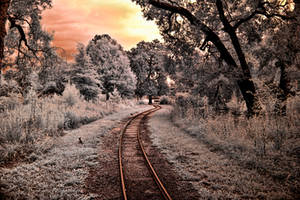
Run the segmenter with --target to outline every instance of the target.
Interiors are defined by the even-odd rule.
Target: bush
[[[63,129],[72,129],[80,127],[81,125],[89,123],[99,119],[129,104],[124,101],[119,101],[119,96],[116,95],[111,101],[105,101],[105,98],[101,100],[101,95],[99,95],[95,101],[86,101],[80,97],[80,94],[74,85],[67,84],[62,96],[54,95],[49,97],[39,98],[34,90],[29,90],[29,91],[24,99],[16,94],[10,94],[6,97],[0,97],[0,165],[21,158],[19,157],[25,158],[27,150],[25,149],[32,149],[37,153],[41,153],[43,141],[50,137],[58,137],[64,135]]]
[[[200,118],[205,118],[208,114],[208,109],[207,100],[209,98],[205,97],[189,96],[190,95],[184,96],[180,96],[182,95],[178,96],[177,96],[175,100],[174,113],[177,113],[180,117],[185,118],[191,119]]]
[[[217,151],[230,158],[238,161],[241,165],[251,169],[255,168],[266,172],[271,175],[276,173],[289,174],[297,173],[292,166],[298,162],[300,149],[298,124],[300,123],[299,113],[297,109],[299,97],[289,98],[287,105],[287,116],[277,116],[272,113],[272,109],[262,115],[250,118],[245,117],[241,113],[246,110],[234,100],[227,105],[233,112],[221,115],[216,115],[210,114],[204,105],[203,108],[207,114],[204,118],[196,112],[193,108],[194,101],[189,101],[188,98],[180,97],[176,99],[176,105],[173,111],[172,117],[176,124],[192,135],[197,137],[209,147],[213,151]]]
[[[64,125],[64,129],[74,129],[80,127],[80,121],[79,117],[78,117],[73,113],[69,111],[67,112],[66,112],[65,116]]]
[[[160,104],[163,105],[170,105],[171,103],[171,102],[168,96],[162,96],[160,99]]]
[[[69,84],[67,84],[65,89],[63,93],[63,96],[64,102],[67,106],[72,107],[79,101],[80,101],[80,93],[78,89],[73,85]]]
[[[138,105],[145,105],[145,102],[143,100],[139,100],[138,103]]]

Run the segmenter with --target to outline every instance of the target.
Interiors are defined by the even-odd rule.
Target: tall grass
[[[235,96],[227,105],[230,111],[226,114],[217,114],[207,103],[207,98],[185,97],[177,97],[174,108],[172,117],[176,124],[187,130],[191,134],[199,138],[208,145],[209,148],[237,161],[242,165],[248,168],[255,168],[276,177],[280,173],[282,177],[297,177],[297,171],[300,167],[295,167],[299,161],[300,149],[300,135],[299,131],[300,117],[299,113],[300,109],[299,96],[288,99],[287,106],[287,116],[276,116],[272,111],[271,101],[264,105],[264,113],[260,116],[254,117],[249,119],[243,114],[245,111],[245,105],[241,104]]]
[[[94,102],[88,102],[83,99],[75,86],[68,84],[62,96],[55,95],[51,97],[42,98],[38,98],[36,93],[32,90],[27,94],[25,98],[15,95],[10,95],[10,97],[0,97],[0,165],[23,157],[27,154],[36,150],[43,141],[48,137],[57,137],[62,135],[64,129],[70,129],[77,128],[82,125],[96,120],[104,116],[113,112],[120,107],[120,100],[116,98],[109,102],[103,101],[104,97],[100,96],[98,100]],[[128,102],[122,102],[121,104],[125,104]]]

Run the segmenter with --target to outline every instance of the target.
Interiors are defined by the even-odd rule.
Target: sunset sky
[[[53,0],[53,8],[48,10],[43,13],[43,18],[42,23],[44,28],[50,32],[54,31],[54,45],[65,49],[67,54],[68,59],[72,59],[72,54],[76,53],[76,44],[80,42],[85,44],[97,34],[108,34],[119,42],[125,49],[129,49],[133,47],[141,40],[150,41],[157,38],[160,38],[158,31],[154,22],[147,21],[143,18],[139,7],[129,0]]]

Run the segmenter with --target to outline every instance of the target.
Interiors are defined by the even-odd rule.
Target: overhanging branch
[[[197,27],[206,35],[207,39],[213,43],[216,47],[221,55],[221,56],[228,64],[232,66],[237,67],[237,65],[235,61],[219,37],[215,32],[202,22],[196,17],[188,10],[185,8],[179,6],[175,6],[168,3],[157,1],[159,0],[149,0],[149,4],[157,8],[169,11],[172,13],[176,13],[179,14],[184,17],[193,25]]]

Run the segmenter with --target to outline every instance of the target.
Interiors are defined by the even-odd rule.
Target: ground
[[[291,188],[291,185],[286,184],[286,180],[274,180],[271,176],[259,174],[255,169],[250,170],[242,166],[239,161],[228,157],[221,152],[209,147],[205,142],[198,138],[181,129],[170,119],[170,115],[172,107],[166,105],[163,109],[156,112],[150,120],[150,124],[151,138],[153,145],[160,149],[161,153],[163,154],[176,170],[176,171],[182,178],[182,182],[191,183],[198,192],[201,198],[199,199],[299,199],[299,191],[292,191],[298,188]]]
[[[111,129],[117,126],[124,119],[130,116],[130,114],[152,108],[151,106],[139,105],[105,117],[99,120],[71,131],[66,131],[66,135],[62,137],[50,138],[43,142],[48,143],[43,146],[50,146],[47,151],[39,155],[31,155],[32,162],[20,163],[12,168],[7,168],[1,169],[0,186],[0,190],[5,191],[6,197],[1,198],[8,199],[91,199],[98,195],[87,192],[85,182],[89,175],[89,171],[103,161],[112,159],[109,154],[103,153],[104,146],[103,143],[105,137],[109,135]],[[82,140],[83,144],[79,144],[79,136]],[[113,145],[117,148],[116,144]]]
[[[151,106],[141,105],[112,114],[92,123],[67,132],[65,136],[45,141],[52,147],[41,155],[31,155],[32,162],[22,163],[12,168],[2,169],[0,186],[6,193],[6,199],[97,199],[106,200],[121,199],[117,154],[118,140],[120,128],[133,113],[152,108]],[[269,177],[260,175],[256,171],[243,168],[235,161],[217,152],[212,151],[200,140],[190,135],[176,126],[170,119],[171,106],[163,106],[163,108],[152,115],[148,122],[148,132],[142,135],[147,149],[153,149],[149,152],[154,158],[154,168],[164,169],[159,173],[174,199],[297,199],[287,192],[281,183],[275,181]],[[79,144],[79,136],[84,144]],[[190,192],[190,196],[186,196]]]

